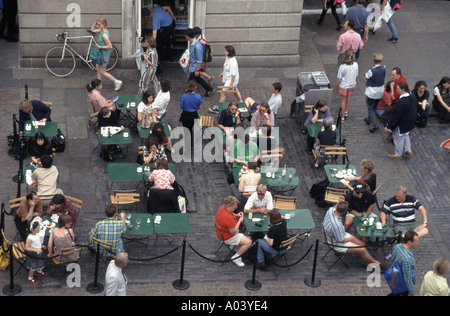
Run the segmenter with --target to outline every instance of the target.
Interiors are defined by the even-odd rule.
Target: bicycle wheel
[[[74,71],[76,64],[75,58],[72,52],[68,49],[64,49],[64,46],[58,46],[50,49],[47,53],[45,57],[45,65],[49,72],[55,76],[60,77],[66,77],[70,75]]]
[[[110,51],[110,56],[109,63],[107,67],[107,71],[109,71],[113,69],[117,64],[118,63],[119,53],[116,47],[113,45],[112,49]]]

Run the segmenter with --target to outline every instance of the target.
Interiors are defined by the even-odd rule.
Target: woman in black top
[[[117,115],[115,111],[111,111],[108,107],[104,107],[99,110],[98,116],[98,128],[107,127],[121,127],[122,132],[124,129],[124,127],[120,125]],[[122,151],[118,145],[108,145],[105,153],[102,149],[101,155],[104,160],[110,162],[114,161],[112,154],[115,153],[119,153]]]
[[[274,208],[269,214],[271,226],[267,234],[264,239],[258,239],[259,246],[257,252],[257,268],[265,268],[265,253],[271,255],[276,255],[283,251],[280,246],[282,242],[288,239],[287,234],[287,224],[285,219],[281,215],[279,211]]]
[[[420,127],[425,127],[427,123],[427,120],[429,116],[430,105],[428,102],[430,95],[429,91],[427,89],[427,84],[423,81],[417,81],[414,88],[412,92],[416,100],[417,110],[417,116],[415,124]]]
[[[241,122],[240,117],[240,113],[238,109],[238,105],[237,103],[233,101],[234,102],[230,102],[226,110],[223,110],[220,114],[219,120],[218,123],[218,127],[221,129],[228,135],[232,132],[229,128],[234,128],[238,124]]]
[[[37,165],[40,160],[41,156],[45,155],[49,155],[51,156],[53,154],[52,149],[52,147],[49,141],[42,132],[39,132],[35,134],[35,135],[33,143],[31,144],[30,153],[31,159],[34,164]]]

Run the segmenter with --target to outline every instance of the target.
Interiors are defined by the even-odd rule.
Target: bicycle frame
[[[97,43],[93,35],[79,36],[75,36],[69,37],[71,36],[66,36],[67,32],[64,33],[64,43],[63,45],[64,49],[63,51],[61,61],[64,57],[65,49],[68,48],[85,63],[89,66],[90,69],[95,70],[95,69],[89,61],[89,54],[91,50],[92,45],[93,41],[96,45]],[[86,58],[81,55],[72,47],[67,43],[68,40],[79,39],[87,39],[89,38],[90,39],[88,48],[86,56]],[[57,37],[58,39],[58,35],[62,35],[57,33]]]

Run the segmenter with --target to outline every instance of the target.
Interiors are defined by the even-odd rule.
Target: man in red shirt
[[[399,97],[400,96],[396,90],[397,87],[399,82],[403,82],[407,83],[406,79],[402,76],[401,69],[398,67],[394,67],[391,73],[391,77],[393,81],[395,82],[391,83],[391,88],[392,104],[396,103],[398,101]]]
[[[245,266],[240,256],[245,253],[252,245],[251,239],[239,232],[239,227],[243,220],[243,213],[241,212],[235,215],[234,210],[236,209],[238,201],[234,196],[228,196],[225,200],[224,205],[219,208],[216,214],[215,220],[216,222],[216,233],[219,240],[224,240],[227,245],[232,246],[240,246],[235,255],[231,258],[236,265],[240,267]]]

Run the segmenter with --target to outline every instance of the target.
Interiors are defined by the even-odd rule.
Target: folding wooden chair
[[[382,184],[380,183],[372,193],[376,200],[376,204],[378,209],[381,210],[382,206],[379,205],[378,201],[377,194]]]
[[[82,207],[83,201],[79,199],[66,195],[64,196],[69,199],[71,202],[73,207],[77,210],[78,216],[80,215]],[[74,230],[75,228],[76,224],[73,228]]]
[[[274,266],[277,265],[278,261],[284,258],[285,263],[288,270],[290,272],[290,268],[286,257],[292,250],[296,242],[300,236],[302,234],[296,234],[288,239],[282,242],[281,241],[280,247],[281,251],[276,255],[270,258],[270,262],[272,265],[272,269],[274,273],[275,277],[277,277]]]
[[[297,197],[275,195],[273,198],[273,207],[277,209],[296,209],[296,207]]]
[[[1,229],[1,233],[3,237],[4,243],[5,241],[7,245],[8,244],[12,245],[11,252],[12,255],[14,260],[15,260],[20,264],[20,268],[14,273],[14,277],[23,267],[25,267],[27,256],[25,250],[25,242],[22,241],[18,242],[12,243],[7,239],[3,229]]]
[[[349,161],[347,153],[347,148],[344,146],[334,145],[328,146],[330,145],[320,145],[320,150],[324,152],[324,157],[319,157],[316,152],[315,149],[312,149],[312,153],[315,160],[318,159],[329,159],[336,164],[338,156],[341,156],[343,159],[342,164],[349,163]]]
[[[112,244],[109,243],[104,241],[97,238],[92,237],[91,240],[92,245],[95,247],[93,249],[96,253],[98,245],[100,248],[100,258],[105,264],[109,263],[106,261],[109,260],[114,259],[115,255],[112,250],[113,248]]]
[[[325,197],[325,202],[332,203],[338,203],[341,196],[345,196],[349,191],[349,189],[345,188],[338,188],[332,187],[328,187],[326,188]]]
[[[223,260],[224,261],[226,261],[228,257],[232,254],[235,247],[236,246],[229,246],[229,245],[225,243],[225,241],[223,237],[223,232],[221,228],[217,223],[214,216],[212,216],[215,226],[219,231],[221,236],[221,240],[220,241],[222,242],[218,249],[215,251],[214,255],[216,255],[224,245],[229,251],[227,255]],[[222,263],[223,265],[223,262]]]
[[[344,258],[344,257],[346,253],[342,252],[339,251],[335,249],[336,242],[334,237],[331,233],[327,233],[324,229],[323,231],[326,244],[327,242],[327,247],[329,248],[327,252],[322,258],[323,259],[332,251],[333,251],[337,258],[335,262],[330,266],[329,265],[328,271],[338,262],[340,261],[348,270],[349,266],[345,263]]]
[[[214,125],[214,117],[212,116],[200,116],[200,124],[202,128],[211,127],[215,126]]]
[[[137,204],[140,203],[140,194],[135,191],[137,190],[133,189],[131,190],[114,190],[112,195],[111,193],[110,197],[111,203],[119,206],[124,205],[132,206],[136,207],[136,211],[138,209]]]
[[[235,93],[237,88],[235,87],[237,86],[218,86],[217,88],[217,92],[220,93]]]
[[[62,264],[66,264],[74,262],[78,262],[80,258],[81,254],[83,248],[80,246],[73,246],[71,247],[65,248],[61,250],[59,254],[52,259],[54,263],[58,265]],[[62,257],[72,255],[74,254],[78,254],[78,255],[77,259],[70,261],[62,261]]]

